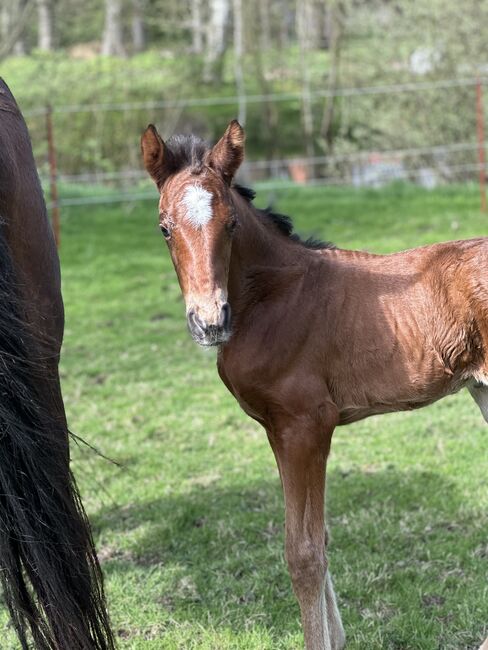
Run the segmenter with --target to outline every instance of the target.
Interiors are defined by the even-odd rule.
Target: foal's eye
[[[234,217],[227,225],[227,229],[230,234],[233,234],[237,226],[237,221]]]
[[[160,225],[160,229],[162,233],[165,238],[166,239],[170,238],[170,230],[164,226],[162,225]]]

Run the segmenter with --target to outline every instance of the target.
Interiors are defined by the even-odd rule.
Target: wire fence
[[[449,92],[453,89],[466,89],[471,93],[463,98],[463,106],[472,117],[472,139],[466,140],[397,147],[378,147],[316,155],[285,155],[245,161],[241,171],[241,179],[267,190],[287,189],[299,185],[332,185],[379,186],[393,180],[408,180],[429,187],[444,182],[484,179],[487,170],[484,158],[485,143],[483,134],[483,108],[474,104],[480,99],[483,85],[488,82],[488,77],[463,77],[426,81],[342,88],[332,91],[319,89],[309,92],[309,99],[372,98],[382,96],[391,101],[401,95],[419,93],[425,100],[419,105],[427,116],[434,104],[430,95],[425,99],[427,93]],[[132,146],[129,163],[117,169],[107,169],[101,164],[90,165],[91,169],[71,173],[64,169],[64,160],[69,158],[63,151],[55,173],[40,161],[41,178],[46,186],[55,179],[62,184],[63,191],[55,206],[75,206],[138,201],[154,198],[157,194],[150,187],[145,173],[139,165],[139,154],[134,155]],[[226,96],[138,102],[132,101],[60,105],[23,111],[28,120],[51,119],[65,115],[84,115],[93,119],[94,139],[110,124],[110,116],[101,129],[95,125],[100,116],[116,113],[126,115],[137,114],[136,123],[147,123],[147,118],[169,109],[183,110],[207,107],[237,107],[242,97]],[[244,98],[247,104],[263,105],[284,102],[298,103],[304,99],[301,92],[248,95]],[[53,142],[48,144],[56,153],[58,138],[64,135],[54,128]],[[405,142],[405,133],[399,133],[398,142]],[[138,139],[138,131],[130,134],[133,142]],[[301,129],[299,118],[294,126]],[[91,125],[83,121],[85,129]],[[477,92],[477,101],[473,92],[474,88]],[[248,131],[252,130],[252,124],[248,124]]]
[[[398,170],[393,174],[388,170],[375,175],[375,182],[360,184],[372,187],[380,187],[394,180],[422,181],[427,176],[432,176],[440,172],[455,175],[463,174],[474,179],[474,173],[478,174],[480,170],[488,173],[488,164],[474,163],[435,167],[422,167],[410,170]],[[75,197],[62,197],[55,203],[59,206],[78,206],[117,203],[134,202],[157,199],[156,189],[139,191],[119,191],[115,193],[87,195]],[[256,185],[260,191],[271,191],[293,189],[305,186],[313,187],[328,186],[344,186],[353,184],[351,178],[340,176],[325,178],[309,178],[306,183],[298,183],[290,179],[261,181]],[[52,209],[54,202],[48,202],[48,208]]]
[[[223,97],[219,96],[204,98],[184,98],[176,100],[163,100],[159,101],[77,104],[52,107],[52,111],[56,113],[77,113],[115,111],[150,110],[155,109],[237,105],[242,101],[242,97],[236,96]],[[488,77],[466,77],[431,81],[371,86],[343,88],[334,91],[326,90],[314,90],[307,93],[312,98],[332,98],[417,92],[462,87],[475,87],[478,83],[486,84]],[[291,101],[302,100],[303,93],[295,92],[291,93],[278,93],[245,95],[244,100],[246,104]],[[48,110],[46,107],[24,111],[26,117],[45,115]]]

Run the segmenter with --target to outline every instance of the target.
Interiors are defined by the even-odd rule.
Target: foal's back
[[[342,423],[376,413],[420,407],[473,382],[488,379],[488,370],[485,354],[488,344],[488,240],[480,238],[432,245],[384,256],[337,250],[322,252],[324,267],[322,274],[327,296],[322,313],[327,382],[333,399],[339,409]]]

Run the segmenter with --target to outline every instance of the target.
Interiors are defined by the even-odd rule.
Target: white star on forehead
[[[212,194],[199,185],[190,185],[185,191],[182,200],[183,205],[186,209],[185,217],[188,222],[196,228],[200,228],[204,226],[211,220],[213,215],[212,210]]]

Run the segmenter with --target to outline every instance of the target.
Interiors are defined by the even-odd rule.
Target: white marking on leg
[[[182,201],[186,209],[185,219],[196,228],[200,228],[204,226],[211,220],[213,215],[211,203],[212,203],[212,194],[199,185],[191,185],[186,190],[183,196]]]
[[[488,422],[488,384],[487,377],[484,375],[478,374],[474,376],[475,381],[468,384],[467,386],[469,391],[479,407],[486,422]]]
[[[331,646],[333,649],[342,650],[345,645],[345,635],[337,603],[331,576],[329,571],[327,571],[326,582],[326,600],[327,612],[328,626],[331,639]]]

